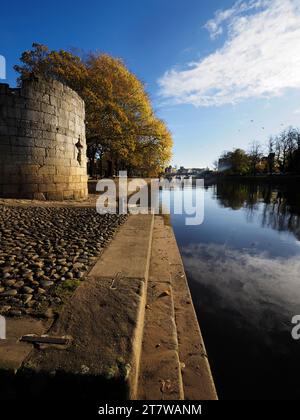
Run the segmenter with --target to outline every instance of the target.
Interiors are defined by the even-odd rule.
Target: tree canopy
[[[126,169],[131,173],[142,175],[156,175],[163,169],[170,159],[172,146],[172,137],[164,122],[156,117],[149,98],[142,83],[125,65],[121,59],[115,58],[107,54],[91,53],[83,58],[73,53],[64,50],[50,51],[47,46],[34,43],[31,50],[23,52],[20,59],[22,64],[14,67],[20,75],[19,82],[27,78],[32,74],[48,79],[55,79],[67,85],[74,90],[84,99],[86,106],[86,129],[90,167],[93,172],[96,159],[100,162],[100,172],[102,172],[102,163],[106,162],[106,174],[111,175],[121,169]]]
[[[230,174],[238,174],[243,175],[249,171],[250,163],[249,157],[244,150],[240,149],[235,149],[235,150],[223,153],[219,160],[219,169],[223,172],[225,171]]]
[[[233,151],[223,152],[218,161],[214,163],[216,169],[220,172],[232,175],[255,175],[265,173],[267,174],[280,173],[300,174],[300,130],[294,127],[289,127],[278,135],[270,137],[265,147],[256,141],[253,141],[248,152],[241,149],[234,149]]]

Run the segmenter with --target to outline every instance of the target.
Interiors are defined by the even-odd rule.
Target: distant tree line
[[[300,174],[300,131],[296,128],[290,127],[276,136],[271,136],[265,146],[255,141],[250,146],[248,151],[238,148],[231,151],[225,151],[220,157],[214,164],[217,171],[230,175],[248,175],[269,174]]]
[[[300,240],[300,194],[297,187],[293,184],[283,184],[279,190],[275,189],[269,184],[246,183],[230,182],[221,182],[214,185],[215,194],[220,205],[226,208],[230,208],[234,210],[245,208],[247,217],[251,218],[258,209],[257,204],[263,202],[262,214],[260,219],[262,227],[268,227],[280,231],[288,231],[293,233],[298,240]]]
[[[111,176],[117,174],[119,170],[127,170],[130,175],[150,176],[159,174],[170,160],[172,147],[172,137],[165,123],[155,115],[149,97],[146,92],[143,84],[125,65],[121,59],[115,58],[107,54],[95,53],[90,53],[84,56],[80,56],[64,50],[50,51],[47,46],[34,43],[31,50],[23,52],[20,59],[21,63],[13,68],[20,74],[19,83],[33,75],[41,76],[45,79],[55,79],[65,84],[77,92],[84,99],[86,107],[86,130],[89,175]]]

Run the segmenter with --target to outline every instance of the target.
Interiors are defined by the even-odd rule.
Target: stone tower
[[[85,110],[84,101],[71,89],[56,81],[47,82],[35,78],[24,82],[20,88],[14,89],[5,84],[0,84],[0,196],[14,198],[45,199],[49,200],[80,199],[87,196],[86,140],[85,135]]]

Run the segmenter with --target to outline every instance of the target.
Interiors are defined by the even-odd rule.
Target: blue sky
[[[91,0],[84,2],[76,0],[53,0],[49,2],[12,0],[1,5],[0,27],[1,31],[0,54],[6,58],[7,83],[15,84],[16,75],[12,68],[23,50],[30,49],[32,42],[44,43],[51,49],[76,47],[87,51],[92,50],[104,51],[124,59],[127,65],[144,82],[159,116],[165,120],[173,135],[174,143],[173,163],[190,167],[210,166],[222,151],[237,147],[247,148],[252,140],[266,142],[269,135],[278,133],[281,129],[290,125],[300,126],[300,0],[221,0]]]

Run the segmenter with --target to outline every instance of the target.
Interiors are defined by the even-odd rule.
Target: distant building
[[[205,173],[208,169],[209,168],[185,168],[184,166],[180,166],[180,167],[178,170],[177,167],[172,167],[171,165],[166,168],[165,169],[165,173],[169,175],[191,176],[198,176],[198,177]]]
[[[207,169],[205,168],[192,168],[188,171],[190,171],[191,175],[200,175]]]

